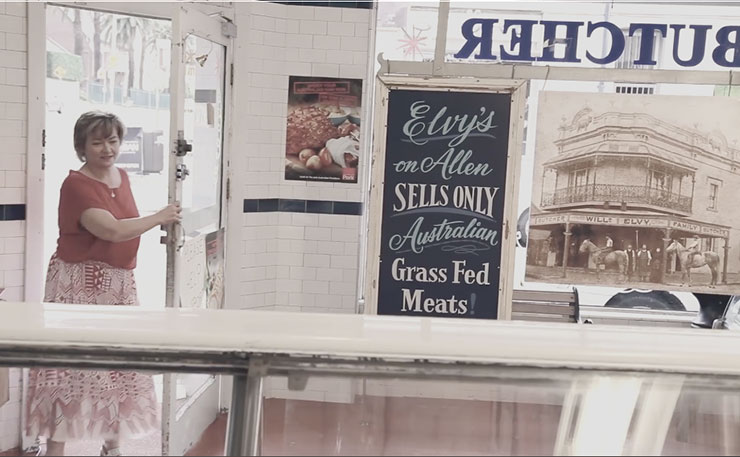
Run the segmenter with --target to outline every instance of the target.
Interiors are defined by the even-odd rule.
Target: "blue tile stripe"
[[[0,204],[0,221],[12,221],[25,220],[26,216],[26,204]]]
[[[272,3],[276,3],[299,6],[322,6],[344,8],[371,9],[373,5],[373,0],[356,0],[352,1],[342,0],[261,0],[264,1],[268,1]]]
[[[243,213],[268,212],[281,212],[304,213],[326,214],[347,215],[362,215],[362,203],[358,202],[332,201],[303,200],[297,199],[244,199],[243,204]]]
[[[362,215],[362,203],[358,202],[332,201],[302,200],[296,199],[245,199],[243,205],[243,213],[262,212],[283,212],[306,213],[348,215]],[[0,204],[0,221],[12,221],[25,220],[26,216],[26,204]]]

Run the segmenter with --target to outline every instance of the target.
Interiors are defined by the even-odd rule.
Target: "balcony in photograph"
[[[558,189],[554,192],[542,194],[541,209],[552,209],[568,207],[593,207],[619,209],[644,209],[689,216],[692,211],[692,198],[662,189],[636,185],[598,184],[589,184],[585,185],[575,186]]]

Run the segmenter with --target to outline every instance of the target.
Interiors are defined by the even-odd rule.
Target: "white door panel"
[[[211,291],[223,287],[224,191],[225,149],[230,86],[227,80],[231,63],[231,38],[222,35],[222,19],[210,16],[186,6],[178,6],[173,17],[172,70],[171,141],[169,193],[171,202],[180,202],[183,209],[183,221],[169,230],[167,239],[168,261],[167,288],[167,307],[222,307],[223,294],[215,295]],[[164,455],[181,455],[191,447],[219,414],[219,382],[215,376],[202,374],[164,375],[162,450]]]

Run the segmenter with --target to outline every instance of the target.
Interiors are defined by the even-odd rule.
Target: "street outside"
[[[595,269],[589,269],[570,267],[566,269],[566,278],[562,276],[562,267],[558,266],[554,267],[527,265],[526,281],[562,284],[579,285],[592,285],[643,289],[650,290],[662,290],[718,294],[740,294],[740,273],[727,273],[727,284],[723,284],[721,280],[721,272],[718,285],[714,288],[709,287],[711,276],[708,267],[694,270],[690,273],[692,286],[682,286],[682,272],[666,273],[664,283],[639,281],[636,273],[632,275],[631,281],[627,281],[615,270],[600,270],[598,277]]]

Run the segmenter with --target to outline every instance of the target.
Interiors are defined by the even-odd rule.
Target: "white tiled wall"
[[[235,3],[238,34],[235,57],[236,100],[234,114],[234,151],[232,155],[232,198],[236,200],[266,198],[362,202],[362,184],[315,183],[284,180],[284,151],[289,75],[305,76],[365,78],[370,14],[368,10],[282,5],[263,2]],[[238,246],[230,254],[227,307],[309,312],[353,313],[355,309],[360,229],[360,216],[275,212],[234,214],[230,216],[230,246]],[[265,386],[266,397],[350,402],[355,389],[349,380],[310,380],[305,391],[289,391],[284,380],[272,379]],[[369,83],[363,81],[363,92]]]
[[[27,40],[26,3],[1,2],[0,7],[0,145],[0,204],[25,204],[26,173],[27,87]],[[23,300],[24,289],[25,221],[0,221],[0,288],[6,288],[0,298],[7,300]],[[12,369],[10,373],[10,401],[0,408],[0,452],[20,446],[20,369]]]
[[[0,288],[6,289],[0,297],[1,299],[19,301],[23,300],[24,270],[25,228],[25,221],[0,221]]]
[[[264,394],[266,398],[276,398],[309,401],[337,403],[350,403],[354,401],[354,397],[358,391],[358,381],[339,377],[308,377],[304,390],[290,390],[288,384],[288,379],[285,377],[271,377],[266,380]]]
[[[0,204],[25,204],[25,188],[27,109],[26,3],[0,3],[0,142],[3,146],[0,150]],[[0,221],[0,288],[6,289],[1,298],[8,300],[21,300],[23,296],[24,244],[25,224],[21,221]]]
[[[9,372],[10,383],[9,400],[3,407],[0,407],[0,452],[18,447],[20,444],[20,438],[21,396],[22,392],[21,383],[21,369],[17,368],[11,368]]]
[[[345,201],[362,202],[361,183],[353,184],[284,181],[284,151],[289,75],[309,76],[365,78],[370,14],[369,10],[283,5],[264,2],[235,3],[238,31],[235,54],[236,101],[234,113],[235,145],[232,162],[232,197],[240,203],[243,199],[270,198]],[[323,312],[354,312],[359,243],[359,216],[288,213],[247,213],[230,215],[231,246],[238,246],[238,251],[231,251],[230,291],[226,305],[233,308],[255,308]]]
[[[0,452],[20,446],[20,435],[21,391],[21,369],[17,368],[9,369],[10,386],[9,401],[2,407],[0,407]]]
[[[369,396],[444,399],[524,403],[529,403],[545,405],[562,405],[567,391],[563,389],[562,385],[555,384],[551,386],[540,384],[526,385],[513,380],[509,382],[502,380],[498,382],[491,382],[486,380],[474,381],[451,380],[450,381],[421,379],[368,379],[361,385],[357,385],[356,393]]]

